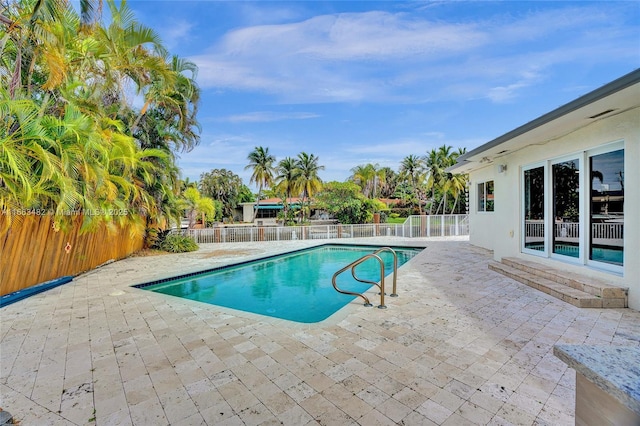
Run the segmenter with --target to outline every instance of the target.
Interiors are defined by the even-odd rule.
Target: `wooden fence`
[[[14,220],[8,231],[0,234],[0,296],[50,280],[69,275],[74,276],[89,270],[106,262],[123,258],[143,248],[143,236],[132,238],[128,229],[119,228],[110,234],[104,226],[94,232],[80,234],[79,231],[83,218],[79,216],[74,217],[72,226],[66,231],[54,229],[52,217],[47,215],[27,215]],[[0,231],[8,219],[0,214]]]

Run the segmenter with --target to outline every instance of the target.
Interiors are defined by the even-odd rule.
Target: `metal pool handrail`
[[[392,293],[389,295],[392,297],[398,297],[397,290],[397,279],[398,259],[397,254],[395,250],[394,250],[390,247],[382,247],[374,252],[373,254],[377,254],[384,251],[390,251],[393,255],[394,259],[393,270],[393,286]]]
[[[351,269],[351,273],[354,279],[360,282],[376,285],[380,290],[380,304],[377,308],[385,309],[384,299],[385,293],[384,289],[385,283],[384,279],[385,273],[384,262],[378,254],[382,251],[391,251],[394,256],[394,275],[393,294],[390,296],[397,297],[396,290],[397,258],[395,251],[388,247],[384,247],[370,254],[365,255],[342,268],[333,275],[332,282],[334,289],[340,293],[350,295],[357,296],[363,298],[365,302],[365,306],[372,306],[368,298],[363,294],[340,289],[337,285],[336,280],[339,275],[349,269]],[[380,284],[373,281],[362,279],[356,276],[355,271],[356,266],[371,258],[377,259],[380,265]]]

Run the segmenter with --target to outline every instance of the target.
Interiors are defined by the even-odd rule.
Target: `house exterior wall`
[[[470,243],[492,250],[496,261],[504,257],[516,257],[532,259],[558,267],[560,263],[565,270],[585,273],[587,266],[562,262],[558,260],[521,253],[522,229],[521,225],[522,209],[522,167],[589,150],[611,143],[624,141],[625,157],[625,190],[624,211],[625,217],[624,240],[624,267],[622,276],[590,267],[588,269],[590,275],[599,276],[629,288],[629,306],[640,311],[640,184],[640,107],[606,118],[601,119],[552,141],[529,141],[532,145],[515,152],[496,159],[485,167],[470,172],[470,195],[471,199],[470,224]],[[495,193],[495,211],[491,213],[477,212],[477,183],[494,179]],[[502,173],[498,172],[498,164],[504,164],[508,168]]]
[[[243,222],[252,222],[253,220],[255,203],[242,203],[243,211]]]

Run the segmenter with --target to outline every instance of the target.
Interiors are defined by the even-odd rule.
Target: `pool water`
[[[363,256],[372,253],[381,247],[324,245],[316,247],[220,268],[180,277],[134,286],[147,290],[244,311],[304,323],[314,323],[324,320],[353,300],[355,296],[341,294],[334,289],[331,281],[335,272]],[[369,259],[356,267],[356,273],[359,278],[379,282],[380,264],[376,259]],[[337,284],[341,289],[363,293],[372,286],[353,280],[349,269],[338,277]],[[386,293],[390,294],[392,290],[393,254],[386,251],[378,254],[385,263],[385,274],[389,277],[385,281]],[[398,255],[398,268],[417,254],[421,249],[393,247]],[[379,304],[375,300],[371,300],[374,305]],[[398,294],[402,291],[399,283]]]

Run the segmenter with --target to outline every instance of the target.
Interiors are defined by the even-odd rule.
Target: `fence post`
[[[431,215],[427,215],[427,237],[430,237],[431,235],[430,231],[431,229],[431,223],[430,225],[431,219]]]
[[[440,219],[441,221],[441,235],[439,236],[444,237],[445,235],[445,215],[443,214]]]
[[[456,215],[455,218],[455,235],[458,236],[459,234],[459,215]]]

